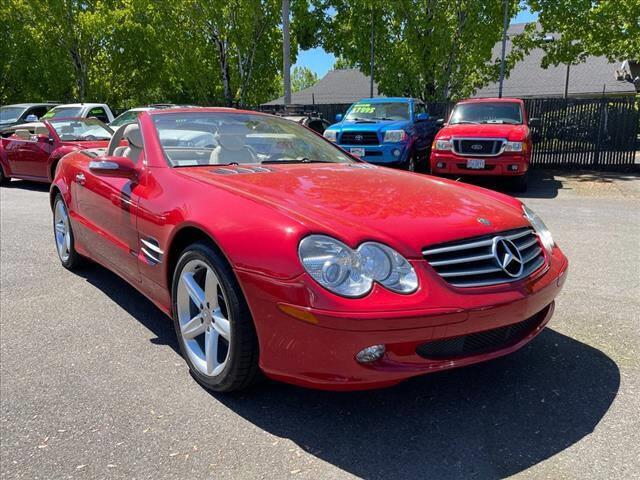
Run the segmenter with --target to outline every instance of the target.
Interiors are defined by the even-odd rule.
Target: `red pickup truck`
[[[430,159],[431,172],[435,175],[476,175],[504,177],[515,191],[526,191],[527,178],[532,152],[532,144],[530,126],[537,126],[539,119],[528,119],[523,100],[513,98],[484,98],[464,100],[456,104],[448,121],[438,133],[433,142]]]

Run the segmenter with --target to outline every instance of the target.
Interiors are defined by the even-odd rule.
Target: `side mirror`
[[[336,122],[340,122],[343,118],[343,115],[339,113],[340,114],[336,114],[335,119]]]
[[[540,118],[530,118],[528,123],[529,127],[532,127],[537,128],[541,126],[541,122]]]
[[[415,118],[416,123],[417,122],[424,121],[428,120],[429,116],[427,113],[418,113]]]
[[[439,126],[443,126],[444,124],[444,119],[442,118],[438,118],[436,121],[436,125]]]
[[[37,116],[33,114],[26,115],[25,122],[29,123],[32,122],[36,122],[38,121],[38,117]]]
[[[91,161],[89,164],[90,171],[96,175],[110,177],[127,178],[131,180],[135,180],[137,175],[136,172],[135,165],[131,159],[127,157],[121,157],[111,156],[109,157],[102,157],[98,160]]]

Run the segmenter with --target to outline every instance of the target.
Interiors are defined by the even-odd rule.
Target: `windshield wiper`
[[[355,122],[366,123],[375,123],[375,121],[374,120],[361,118],[355,117],[356,118],[351,118],[347,119]]]
[[[384,117],[374,117],[375,120],[389,121],[393,120],[392,118]]]
[[[314,159],[310,159],[306,157],[300,158],[287,158],[275,160],[263,160],[260,164],[268,164],[289,163],[331,163],[333,162],[322,160]]]

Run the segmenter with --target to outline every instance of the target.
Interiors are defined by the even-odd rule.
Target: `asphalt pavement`
[[[93,265],[73,274],[61,267],[55,253],[46,186],[16,181],[0,190],[0,475],[1,479],[125,478],[138,479],[263,478],[338,479],[360,477],[370,479],[441,479],[548,478],[631,479],[640,476],[640,177],[623,175],[565,175],[537,172],[530,192],[521,197],[542,216],[571,261],[570,274],[550,325],[537,339],[516,354],[477,366],[416,378],[391,389],[358,393],[316,392],[269,381],[241,395],[210,394],[193,380],[178,353],[172,325],[153,305],[112,273]]]

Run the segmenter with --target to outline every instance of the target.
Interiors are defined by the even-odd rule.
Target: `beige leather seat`
[[[14,135],[23,140],[31,140],[31,134],[29,130],[25,129],[19,129],[15,130]]]
[[[256,163],[257,159],[255,153],[250,147],[246,145],[246,128],[242,126],[226,126],[223,130],[219,131],[217,135],[218,146],[212,152],[209,161],[210,164],[219,164],[236,163],[241,164],[252,163]]]
[[[49,136],[50,132],[49,132],[48,128],[43,125],[41,126],[39,126],[35,127],[35,135],[38,135]]]
[[[116,130],[110,141],[107,151],[107,156],[122,156],[130,158],[136,164],[143,150],[143,142],[141,132],[138,124],[135,123],[122,126]],[[127,140],[129,146],[118,146],[122,139]]]

